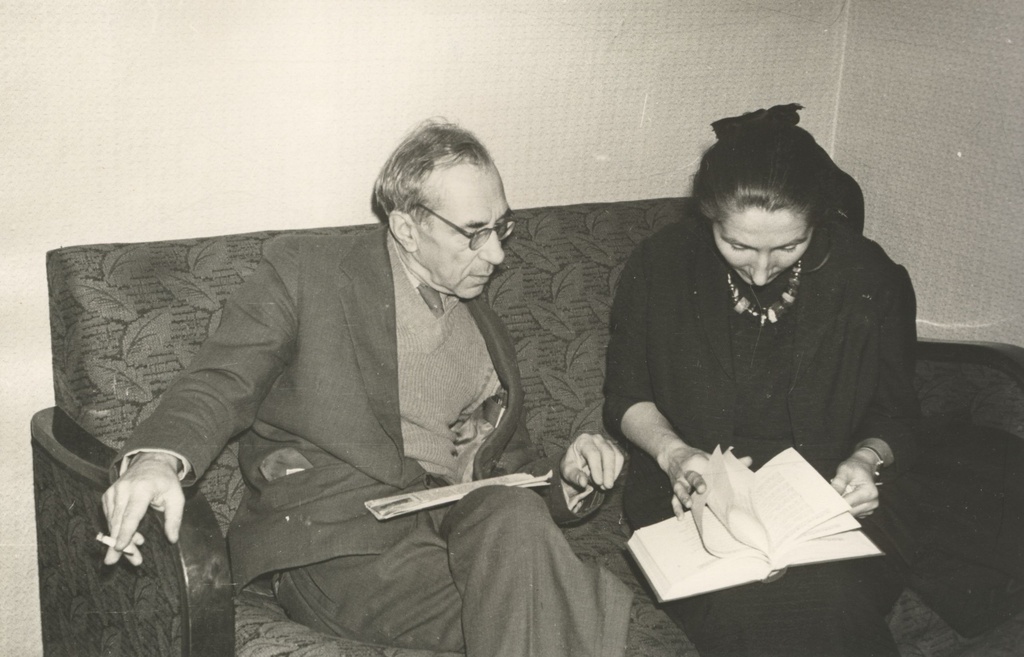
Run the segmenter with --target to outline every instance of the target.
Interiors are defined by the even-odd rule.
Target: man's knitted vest
[[[415,459],[429,472],[447,477],[453,481],[457,478],[457,453],[452,425],[467,416],[495,391],[497,380],[483,337],[464,303],[448,300],[443,316],[435,317],[409,280],[400,263],[394,261],[398,360],[399,391],[401,426],[406,456]]]

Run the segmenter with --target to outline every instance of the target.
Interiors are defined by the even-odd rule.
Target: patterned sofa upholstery
[[[143,527],[147,540],[143,568],[101,566],[103,547],[93,538],[105,528],[98,497],[107,484],[107,463],[139,421],[151,412],[169,383],[186,367],[199,346],[218,323],[222,303],[254,269],[268,240],[281,232],[264,232],[203,239],[64,247],[48,254],[55,407],[38,412],[32,424],[43,636],[47,655],[193,655],[300,656],[409,657],[428,653],[364,645],[319,634],[288,620],[262,581],[240,591],[233,590],[222,536],[243,490],[232,443],[188,496],[185,523],[178,546],[166,544],[156,514],[149,514]],[[610,302],[623,261],[637,242],[690,209],[688,199],[658,199],[531,209],[517,212],[519,223],[504,266],[485,292],[516,340],[528,402],[526,418],[533,438],[546,450],[560,450],[580,430],[601,430],[603,362]],[[929,344],[922,351],[919,382],[926,409],[934,414],[960,408],[975,412],[976,419],[1024,435],[1024,360],[1016,348]],[[697,655],[683,634],[651,603],[623,548],[627,535],[616,493],[595,518],[565,531],[581,558],[603,564],[636,589],[628,642],[630,656]],[[1009,654],[1024,634],[1024,618],[1018,616],[973,639],[958,635],[909,590],[898,602],[890,622],[905,655]],[[368,230],[366,226],[301,230],[316,234]]]

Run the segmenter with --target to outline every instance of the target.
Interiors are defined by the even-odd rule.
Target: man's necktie
[[[444,313],[444,308],[441,294],[435,289],[425,284],[420,284],[417,288],[421,296],[435,317],[441,317]]]

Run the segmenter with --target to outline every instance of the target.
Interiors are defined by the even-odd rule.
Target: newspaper
[[[548,485],[553,473],[550,471],[543,475],[536,476],[525,473],[518,473],[448,486],[423,490],[366,501],[364,506],[379,520],[384,520],[401,515],[457,501],[472,491],[482,487],[498,485],[518,487],[534,487]]]

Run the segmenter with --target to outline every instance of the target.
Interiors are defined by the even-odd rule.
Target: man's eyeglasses
[[[469,239],[469,247],[473,250],[479,250],[487,241],[492,233],[496,234],[499,240],[504,240],[512,233],[515,223],[511,209],[498,219],[493,226],[482,228],[471,232],[450,221],[436,212],[422,204],[415,205],[437,218],[462,235]]]

